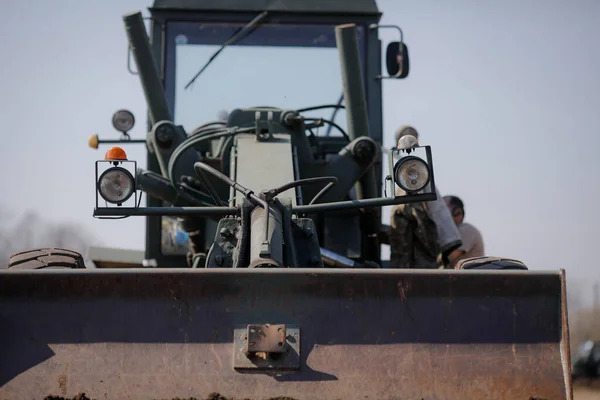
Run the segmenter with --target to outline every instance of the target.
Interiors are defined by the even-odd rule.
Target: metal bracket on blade
[[[299,328],[282,324],[250,324],[243,328],[234,329],[234,353],[233,357],[234,369],[239,370],[246,369],[291,370],[299,369],[300,359],[300,339]]]

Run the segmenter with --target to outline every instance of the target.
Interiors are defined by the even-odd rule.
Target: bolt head
[[[375,147],[371,141],[365,139],[355,144],[354,153],[359,160],[364,161],[368,160],[372,158],[375,152]]]

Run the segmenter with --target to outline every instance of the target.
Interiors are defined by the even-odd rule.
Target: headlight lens
[[[135,185],[133,175],[127,170],[120,167],[114,167],[105,171],[100,177],[98,183],[98,190],[103,199],[110,203],[116,204],[120,204],[128,200],[135,191]]]
[[[425,161],[420,158],[413,156],[403,157],[396,165],[394,173],[396,183],[404,190],[408,192],[414,192],[422,190],[429,182],[430,175],[428,166]]]
[[[115,129],[120,132],[127,132],[133,128],[135,122],[135,118],[131,112],[127,110],[118,110],[113,116],[112,122]]]

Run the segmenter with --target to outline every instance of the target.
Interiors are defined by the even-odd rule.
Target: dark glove
[[[449,259],[447,253],[439,253],[436,260],[439,266],[439,269],[452,269],[452,267]]]

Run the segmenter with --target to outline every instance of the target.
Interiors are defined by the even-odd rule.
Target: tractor
[[[56,398],[135,399],[485,399],[572,399],[565,272],[531,270],[518,261],[499,256],[467,260],[457,269],[396,268],[381,257],[382,217],[381,207],[425,203],[438,210],[435,223],[445,224],[451,219],[435,185],[432,148],[413,136],[404,136],[387,149],[383,145],[382,84],[398,85],[410,75],[409,53],[400,27],[380,23],[382,14],[374,0],[154,0],[147,19],[138,11],[122,17],[129,45],[129,70],[139,77],[148,108],[146,137],[130,138],[136,117],[124,107],[112,116],[120,139],[89,138],[92,149],[108,145],[94,166],[96,199],[92,214],[118,229],[121,218],[146,218],[146,241],[144,254],[120,257],[115,249],[97,253],[92,269],[76,251],[51,248],[32,249],[12,255],[8,269],[0,271],[0,399]],[[127,155],[128,146],[145,146],[148,158],[144,169]],[[393,31],[399,40],[384,44],[379,37],[381,30]]]

